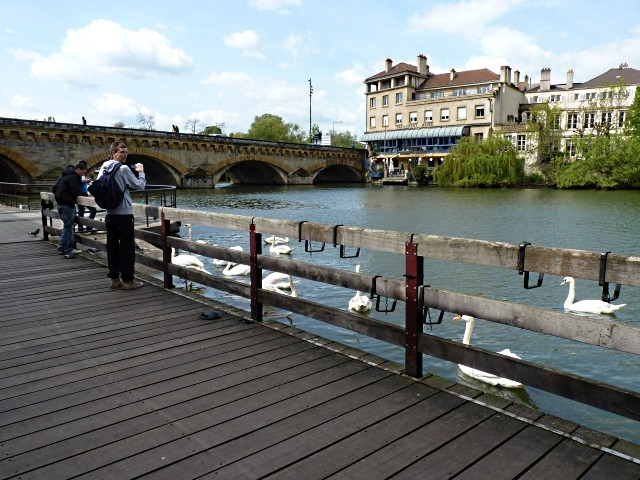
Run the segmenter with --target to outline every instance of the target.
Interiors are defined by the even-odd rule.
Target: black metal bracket
[[[430,310],[428,306],[425,307],[424,296],[424,287],[429,288],[431,285],[422,285],[418,287],[419,291],[418,296],[418,308],[421,313],[422,317],[422,323],[429,326],[438,325],[442,323],[444,317],[445,311],[441,309],[437,320],[433,321],[431,318],[431,314]]]
[[[376,305],[375,310],[382,313],[389,313],[394,311],[397,303],[397,300],[394,299],[390,308],[389,309],[388,302],[388,297],[385,297],[385,304],[384,309],[381,309],[380,304],[381,299],[380,295],[376,293],[376,284],[377,278],[382,277],[380,275],[372,277],[371,291],[370,294],[371,301],[375,298]]]
[[[540,287],[543,283],[544,273],[540,273],[536,285],[529,285],[529,271],[524,271],[525,255],[525,250],[527,245],[531,245],[531,242],[523,241],[519,246],[518,262],[517,263],[518,272],[520,275],[524,275],[524,280],[523,284],[525,289],[532,289]]]
[[[606,269],[607,257],[610,251],[601,253],[600,263],[599,278],[599,286],[603,286],[602,295],[602,301],[609,303],[619,298],[621,288],[621,284],[616,284],[613,297],[610,296],[609,291],[609,282],[605,282],[606,274]]]
[[[320,249],[312,249],[311,247],[311,243],[310,241],[305,239],[305,252],[310,253],[314,253],[323,251],[325,246],[325,245],[324,241]],[[300,221],[298,225],[298,242],[302,242],[302,226],[304,223],[308,223],[308,221]]]
[[[355,258],[359,257],[360,249],[358,246],[356,252],[354,255],[345,255],[345,247],[344,245],[340,245],[340,258]],[[339,225],[335,225],[333,231],[333,244],[334,248],[337,247],[337,231],[339,227],[344,226],[345,225],[340,224]]]

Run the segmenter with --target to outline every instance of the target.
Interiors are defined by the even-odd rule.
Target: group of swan
[[[370,299],[368,296],[364,295],[358,289],[355,296],[350,299],[348,306],[349,309],[360,313],[364,313],[372,309],[372,304]],[[356,273],[360,273],[360,265],[358,264],[355,268]]]
[[[615,305],[601,300],[582,300],[574,303],[576,287],[575,286],[575,281],[573,277],[564,277],[561,283],[561,285],[569,284],[569,292],[567,298],[564,303],[564,308],[570,311],[584,313],[609,314],[614,314],[617,310],[626,305],[627,304],[619,304]]]
[[[215,267],[220,267],[227,266],[229,262],[225,260],[217,259],[213,259],[212,262]],[[243,248],[240,246],[235,246],[228,248],[231,250],[239,251],[243,251]]]

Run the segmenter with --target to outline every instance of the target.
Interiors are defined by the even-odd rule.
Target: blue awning
[[[367,142],[385,140],[410,139],[417,138],[452,137],[469,136],[470,127],[462,125],[460,126],[432,127],[395,130],[389,130],[381,132],[372,132],[364,134],[360,141]]]

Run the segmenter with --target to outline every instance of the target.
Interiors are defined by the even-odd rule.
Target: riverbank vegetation
[[[524,180],[524,160],[518,157],[512,143],[501,137],[492,136],[482,141],[477,141],[473,138],[467,137],[460,140],[451,150],[444,163],[434,170],[434,182],[439,185],[450,185],[462,187],[504,187],[521,185]]]

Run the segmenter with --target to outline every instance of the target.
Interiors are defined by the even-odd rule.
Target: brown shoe
[[[144,286],[144,284],[139,282],[137,282],[134,280],[130,281],[126,281],[122,283],[122,287],[124,290],[131,289],[135,289]]]
[[[119,279],[111,279],[111,284],[110,288],[112,289],[116,289],[122,287],[123,285],[122,281]]]

